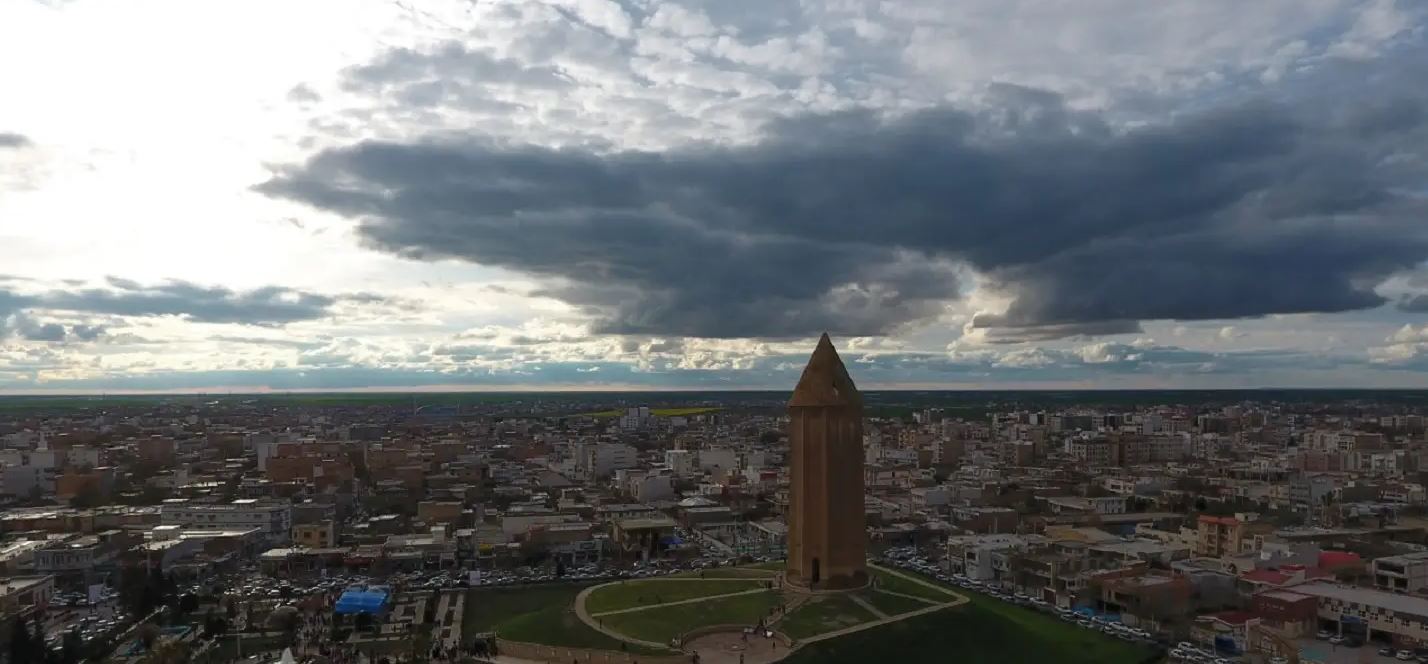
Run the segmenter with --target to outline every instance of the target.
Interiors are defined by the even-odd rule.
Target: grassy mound
[[[848,594],[835,594],[814,597],[796,609],[777,624],[775,629],[795,639],[802,639],[876,620],[876,616],[860,605]]]
[[[759,589],[765,586],[764,580],[746,579],[692,580],[636,580],[616,583],[596,589],[586,599],[586,610],[592,615],[612,611],[662,604],[672,602]]]
[[[582,587],[570,585],[551,585],[521,588],[480,589],[468,591],[462,623],[462,634],[465,645],[469,646],[479,632],[493,632],[505,639],[563,647],[621,650],[622,642],[589,627],[576,616],[573,607],[574,599]],[[666,651],[628,645],[629,651],[647,654],[670,654]]]
[[[699,602],[605,616],[600,619],[605,627],[630,637],[663,644],[697,627],[726,624],[733,625],[752,625],[762,618],[767,617],[771,610],[782,601],[782,597],[777,591],[765,591],[757,593]]]

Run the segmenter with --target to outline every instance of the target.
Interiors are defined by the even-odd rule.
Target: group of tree
[[[170,577],[165,574],[160,566],[156,565],[147,567],[135,565],[123,568],[120,578],[119,595],[121,604],[137,617],[146,617],[155,610],[168,604],[174,593],[176,585]]]
[[[10,664],[78,664],[83,657],[81,640],[78,632],[72,630],[64,633],[58,651],[47,647],[41,620],[27,621],[18,617],[12,620],[7,651]]]

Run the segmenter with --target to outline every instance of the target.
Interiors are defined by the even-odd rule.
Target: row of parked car
[[[131,620],[129,614],[120,608],[107,617],[96,615],[85,616],[71,624],[65,629],[50,634],[45,641],[46,648],[57,654],[63,651],[66,632],[72,632],[77,640],[76,644],[82,648],[86,648],[96,640],[106,638],[127,628]]]
[[[91,603],[86,592],[63,592],[54,594],[50,601],[50,606],[65,607],[79,607],[92,606],[110,600],[117,596],[116,592],[106,586],[99,592],[99,602]]]
[[[1399,661],[1424,663],[1428,664],[1428,649],[1411,650],[1407,649],[1398,649],[1388,646],[1378,648],[1378,655],[1385,657],[1391,657]],[[1358,648],[1365,645],[1365,641],[1361,636],[1336,634],[1327,630],[1319,630],[1316,635],[1317,640],[1328,641],[1331,645],[1352,648]]]

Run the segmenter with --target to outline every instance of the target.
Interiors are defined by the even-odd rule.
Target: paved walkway
[[[466,592],[442,592],[438,602],[436,614],[436,623],[433,629],[433,643],[439,644],[444,652],[459,652],[461,643],[461,629],[465,605]]]
[[[878,619],[885,619],[889,617],[886,613],[876,607],[863,598],[857,595],[851,595],[850,598],[857,604],[872,614]]]
[[[643,611],[687,604],[698,603],[732,597],[768,592],[767,588],[757,588],[748,590],[716,595],[705,596],[650,605],[644,605],[625,609],[621,609],[590,614],[590,616],[595,618]]]
[[[874,592],[900,597],[917,601],[926,604],[940,604],[937,601],[921,596],[902,593],[881,588],[876,588]]]
[[[698,652],[700,664],[768,664],[781,660],[789,654],[790,649],[779,644],[777,640],[755,635],[745,638],[741,633],[730,631],[703,635],[695,638],[684,644],[685,652]]]

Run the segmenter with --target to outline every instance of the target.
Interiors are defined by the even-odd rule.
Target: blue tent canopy
[[[369,588],[365,589],[355,588],[346,591],[340,596],[335,605],[335,612],[339,614],[355,614],[364,613],[373,614],[380,613],[385,607],[389,594],[386,589],[378,588]]]

